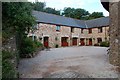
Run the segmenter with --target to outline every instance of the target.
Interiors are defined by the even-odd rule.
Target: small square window
[[[56,31],[60,31],[60,26],[57,25],[56,27]]]
[[[89,34],[92,33],[92,28],[89,28],[91,29],[87,29],[89,30]]]
[[[102,33],[103,31],[102,27],[100,28],[98,28],[98,33]]]
[[[81,29],[81,33],[83,33],[83,30],[85,29]]]
[[[71,31],[73,34],[74,30],[74,29],[75,28],[71,27]]]
[[[97,38],[98,43],[101,43],[102,42],[102,38]]]

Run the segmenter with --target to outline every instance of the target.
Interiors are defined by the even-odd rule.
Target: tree
[[[44,9],[46,5],[45,3],[41,2],[36,2],[32,4],[31,4],[33,8],[33,10],[40,11],[44,11]]]
[[[74,14],[75,9],[74,8],[66,7],[66,9],[65,7],[63,11],[65,11],[61,14],[64,15],[65,17],[69,17],[74,18],[75,15]]]
[[[27,35],[26,31],[28,32],[32,25],[33,26],[35,24],[35,20],[33,16],[32,15],[32,9],[30,5],[30,3],[20,2],[3,2],[2,5],[2,10],[3,8],[2,13],[2,33],[5,33],[2,35],[2,39],[4,39],[5,43],[6,42],[8,41],[5,41],[6,40],[10,38],[11,36],[13,37],[15,36],[17,41],[13,43],[16,43],[17,45],[17,49],[19,52],[19,53],[23,50],[20,48],[24,47],[20,44],[23,43],[23,38],[24,40],[26,36],[27,38],[26,33]],[[16,70],[15,71],[16,64],[15,66],[13,61],[10,60],[14,58],[16,59],[17,57],[17,59],[15,62],[18,61],[18,60],[17,56],[18,58],[19,57],[17,52],[14,53],[14,51],[11,52],[11,50],[9,53],[8,49],[4,49],[3,47],[2,52],[2,54],[5,54],[1,57],[3,57],[2,62],[2,74],[3,76],[1,77],[6,78],[13,78],[15,77],[16,79],[17,75],[17,72],[15,72]]]
[[[31,3],[31,5],[33,9],[34,10],[44,12],[53,14],[60,15],[60,11],[59,10],[55,10],[55,8],[46,7],[46,4],[42,2],[34,2],[36,3]]]
[[[80,8],[76,8],[78,9],[67,7],[69,8],[64,8],[63,12],[64,10],[63,14],[64,16],[73,18],[78,19],[82,19],[83,16],[85,16],[89,15],[89,12],[83,9]]]
[[[55,10],[55,7],[54,9],[52,8],[48,7],[44,9],[44,12],[53,14],[60,15],[60,11]]]
[[[29,32],[29,30],[35,23],[35,19],[32,15],[32,6],[31,8],[30,3],[20,2],[12,2],[4,3],[3,1],[2,6],[3,9],[2,14],[3,14],[2,17],[3,29],[2,27],[3,32],[9,34],[11,32],[17,34],[16,39],[17,39],[18,49],[19,50],[20,50],[22,39],[24,39],[26,36],[26,31]],[[13,29],[10,31],[9,33],[9,29]]]
[[[79,8],[77,8],[76,10],[75,8],[74,15],[75,15],[74,18],[79,19],[81,19],[85,16],[89,15],[89,12],[83,9]]]
[[[93,19],[97,18],[104,17],[103,12],[93,12],[93,13],[89,15],[89,19]]]

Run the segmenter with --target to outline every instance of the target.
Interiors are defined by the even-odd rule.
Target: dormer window
[[[60,26],[58,25],[56,25],[56,31],[60,31]]]

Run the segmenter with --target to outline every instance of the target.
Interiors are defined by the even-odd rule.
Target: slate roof
[[[75,27],[82,28],[86,28],[99,27],[109,25],[109,18],[107,17],[100,18],[91,20],[80,20],[67,17],[61,16],[56,15],[43,12],[37,11],[33,11],[32,13],[34,17],[35,17],[37,22],[44,23],[52,24],[66,26]]]
[[[103,18],[99,18],[91,20],[87,20],[86,23],[88,26],[88,28],[99,27],[104,26],[108,26],[109,24],[109,17],[101,17]]]

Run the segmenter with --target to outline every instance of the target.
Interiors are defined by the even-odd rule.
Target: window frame
[[[98,28],[98,33],[102,33],[103,32],[103,28],[101,27]]]
[[[102,42],[102,38],[97,38],[97,42],[100,43]]]
[[[56,31],[60,32],[60,30],[61,26],[60,25],[56,25]]]
[[[74,29],[76,28],[72,27],[71,28],[71,32],[74,33]]]
[[[89,34],[92,34],[92,28],[89,28],[88,30]]]
[[[84,29],[81,29],[81,34],[83,34]]]

